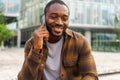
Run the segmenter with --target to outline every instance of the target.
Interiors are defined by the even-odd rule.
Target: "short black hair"
[[[47,9],[53,4],[57,3],[63,5],[65,5],[68,9],[69,11],[69,8],[66,3],[65,3],[61,0],[50,0],[52,1],[48,2],[46,6],[45,5],[44,13],[46,16]]]

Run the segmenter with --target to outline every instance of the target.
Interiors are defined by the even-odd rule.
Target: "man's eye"
[[[63,21],[67,21],[69,19],[67,18],[62,18]]]
[[[54,15],[50,17],[52,18],[50,19],[54,19],[58,16]]]

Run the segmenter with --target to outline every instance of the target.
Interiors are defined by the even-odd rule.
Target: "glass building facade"
[[[7,41],[9,41],[11,45],[12,46],[16,46],[17,44],[17,32],[16,28],[17,30],[17,25],[16,20],[17,22],[17,16],[19,16],[20,6],[20,0],[0,0],[0,10],[3,14],[5,17],[6,24],[7,28],[11,30],[13,34],[13,36],[12,37],[5,41],[4,40],[5,46],[8,46],[6,42]]]
[[[15,1],[11,0],[0,0],[0,4],[1,2],[0,7],[2,7],[2,12],[3,12],[5,16],[11,16],[9,17],[14,16],[15,17],[19,15],[20,7],[20,0],[13,0]]]
[[[115,23],[114,21],[116,14],[119,19],[120,17],[120,0],[64,0],[69,7],[70,9],[70,25],[69,23],[70,28],[85,35],[87,38],[92,47],[93,50],[98,51],[107,51],[116,52],[116,51],[120,52],[120,40],[115,38],[117,38],[117,36],[114,31],[115,26],[114,28]],[[22,0],[21,4],[21,14],[19,22],[19,26],[21,29],[21,42],[23,42],[24,43],[30,36],[31,38],[32,32],[33,34],[34,29],[40,25],[40,17],[43,13],[43,11],[44,7],[49,0]]]

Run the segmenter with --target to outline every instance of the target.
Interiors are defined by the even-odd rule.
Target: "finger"
[[[48,30],[44,28],[37,30],[39,32],[48,32]]]
[[[44,29],[39,29],[41,30],[37,30],[33,33],[36,33],[40,35],[43,34],[49,34],[49,32],[48,31]]]
[[[40,32],[38,35],[40,36],[46,34],[44,35],[49,35],[49,33],[47,32]]]
[[[46,35],[47,34],[48,36],[48,33],[46,33],[43,32],[38,34],[40,36],[45,34]]]
[[[38,29],[44,28],[45,26],[45,22],[43,22]]]
[[[40,26],[43,28],[45,27],[45,22],[42,22],[44,23]]]
[[[38,35],[39,40],[40,39],[44,39],[43,38],[50,35],[47,34],[40,34],[42,35]]]
[[[49,40],[49,34],[47,34],[42,38],[45,40]]]

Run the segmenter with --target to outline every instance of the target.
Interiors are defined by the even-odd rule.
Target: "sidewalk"
[[[23,63],[24,53],[24,52],[23,48],[9,48],[11,49],[6,49],[2,51],[0,51],[0,80],[16,80],[17,75],[21,68]],[[108,52],[110,53],[106,52],[93,52],[93,55],[96,63],[98,74],[101,75],[115,72],[119,72],[120,74],[120,62],[119,62],[120,60],[119,55],[120,57],[120,53],[114,53],[110,52],[112,53]],[[113,80],[119,80],[117,79],[110,79]],[[102,77],[101,80],[103,80]],[[110,80],[109,78],[108,80]],[[120,78],[120,75],[119,76]]]
[[[120,59],[120,53],[116,53],[112,52],[114,53],[110,52],[93,52],[94,60],[95,58],[97,68],[99,75],[103,75],[109,73],[107,74],[111,73],[118,72],[120,73],[120,61],[119,63]]]
[[[23,48],[18,48],[20,49],[16,48],[9,48],[11,49],[7,49],[0,51],[0,80],[18,80],[16,78],[18,73],[20,70],[23,63],[23,59],[24,55],[23,52]]]
[[[93,52],[94,57],[95,59],[98,72],[99,76],[99,80],[120,80],[119,77],[120,79],[120,61],[119,63],[120,59],[119,56],[120,58],[120,53],[108,52]]]

